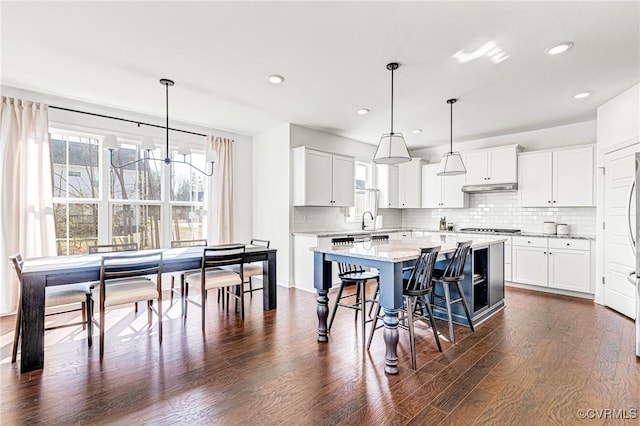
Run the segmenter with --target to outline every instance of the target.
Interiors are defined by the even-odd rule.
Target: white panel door
[[[538,247],[534,247],[512,246],[512,269],[513,281],[515,282],[540,286],[548,286],[548,274],[547,253],[546,249]]]
[[[437,175],[440,165],[439,163],[438,163],[423,165],[422,168],[422,208],[442,208],[442,177]],[[464,178],[464,176],[460,175]]]
[[[582,250],[554,249],[549,248],[549,287],[588,293],[591,292],[590,261],[590,252]]]
[[[552,203],[554,207],[569,206],[594,206],[594,166],[593,146],[572,149],[562,150],[553,152],[553,198]]]
[[[518,185],[519,205],[526,207],[548,207],[552,206],[552,152],[532,152],[518,155]]]
[[[470,152],[464,155],[464,162],[467,172],[465,175],[465,185],[474,185],[487,184],[487,151],[477,151],[475,152]]]
[[[634,178],[634,154],[640,150],[640,144],[632,146],[604,155],[605,175],[604,201],[605,217],[604,244],[604,267],[605,271],[604,304],[609,307],[631,318],[635,318],[635,288],[627,279],[627,275],[635,269],[635,261],[628,237],[627,205],[628,197],[628,189]],[[632,223],[635,224],[635,195],[631,204]]]
[[[338,155],[333,155],[332,186],[332,196],[333,206],[349,207],[354,205],[355,183],[355,160],[351,157],[345,157]]]
[[[328,206],[332,205],[332,155],[327,153],[309,150],[305,150],[305,160],[306,164],[305,171],[305,200],[304,205],[319,206]]]
[[[510,146],[508,147],[491,149],[488,153],[488,179],[486,183],[494,184],[497,183],[512,183],[517,182],[517,152],[515,146]]]

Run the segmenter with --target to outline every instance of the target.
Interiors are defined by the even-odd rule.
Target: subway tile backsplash
[[[543,232],[543,222],[548,221],[569,224],[569,233],[583,235],[596,235],[596,207],[569,207],[541,208],[519,207],[518,202],[517,192],[513,192],[487,193],[470,194],[469,209],[409,209],[403,211],[403,227],[412,228],[424,228],[437,229],[441,217],[446,216],[447,222],[453,222],[455,229],[470,227],[505,228],[519,229],[525,232]]]
[[[526,232],[541,232],[545,221],[552,221],[569,224],[569,233],[594,236],[596,232],[596,207],[554,208],[528,208],[518,206],[517,192],[503,192],[501,193],[490,193],[470,194],[469,209],[379,209],[378,214],[383,216],[383,228],[416,228],[437,229],[440,217],[446,216],[447,222],[453,222],[456,230],[467,227],[510,228],[520,229]],[[331,207],[293,207],[293,232],[306,232],[344,230],[360,230],[361,223],[359,219],[353,220],[346,219],[347,209]]]
[[[293,207],[293,232],[318,232],[345,230],[349,231],[361,229],[361,218],[350,219],[346,217],[348,208],[324,207]],[[383,216],[383,228],[399,228],[403,227],[402,211],[397,209],[379,209],[378,214]]]

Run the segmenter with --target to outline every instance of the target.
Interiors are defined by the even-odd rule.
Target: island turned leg
[[[317,290],[318,294],[317,301],[318,330],[318,336],[317,340],[320,342],[328,342],[327,325],[327,320],[329,311],[328,302],[329,301],[328,294],[328,290]]]
[[[314,286],[318,294],[317,301],[318,331],[317,342],[328,342],[327,320],[329,311],[328,302],[329,302],[328,293],[331,286],[332,262],[330,261],[326,261],[323,253],[319,252],[314,252]]]
[[[384,312],[385,312],[383,321],[384,325],[384,332],[383,334],[386,348],[385,359],[385,373],[394,375],[398,373],[398,362],[397,347],[399,339],[398,324],[399,324],[398,317],[398,310],[393,310],[384,308]]]

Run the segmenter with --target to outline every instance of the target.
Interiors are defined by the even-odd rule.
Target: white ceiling
[[[390,130],[390,74],[385,65],[393,60],[401,64],[395,75],[395,131],[403,132],[410,148],[431,146],[449,141],[449,97],[461,98],[454,108],[454,142],[596,119],[596,108],[640,81],[640,2],[565,2],[138,2],[108,3],[84,2],[1,2],[1,84],[164,117],[164,89],[157,81],[163,77],[175,80],[176,85],[169,90],[171,119],[253,135],[288,122],[375,144],[382,133]],[[485,57],[460,65],[452,56],[457,50],[471,51],[493,40],[511,57],[497,65]],[[543,52],[548,45],[568,40],[576,45],[563,55],[549,56]],[[287,79],[280,87],[267,83],[266,75],[281,74]],[[594,91],[590,98],[575,100],[572,95],[584,91]],[[371,112],[364,116],[356,114],[358,108],[369,108]],[[424,129],[421,134],[410,133],[415,128]]]

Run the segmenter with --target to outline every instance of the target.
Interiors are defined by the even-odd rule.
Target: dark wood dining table
[[[44,329],[45,307],[45,287],[99,280],[101,259],[106,254],[88,254],[86,255],[58,256],[26,259],[22,269],[23,278],[21,292],[22,314],[22,330],[20,372],[24,373],[44,368]],[[245,255],[245,263],[262,261],[263,269],[263,310],[276,309],[276,249],[247,245]],[[179,248],[163,249],[162,273],[166,273],[200,268],[203,251],[202,247]],[[147,250],[153,252],[159,250]]]

